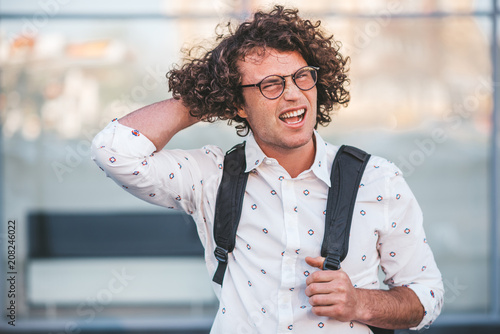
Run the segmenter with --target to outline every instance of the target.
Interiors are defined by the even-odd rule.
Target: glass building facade
[[[97,227],[83,247],[95,247],[95,253],[66,254],[65,234],[51,234],[47,218],[67,215],[69,221],[82,217],[117,217],[121,214],[150,216],[161,215],[175,219],[167,209],[151,206],[129,195],[104,176],[90,159],[90,140],[113,118],[120,117],[140,107],[170,97],[164,73],[183,60],[182,50],[198,45],[208,48],[213,45],[216,24],[245,19],[256,9],[271,7],[270,2],[254,0],[181,1],[165,0],[146,1],[8,0],[0,2],[0,178],[1,260],[2,272],[9,273],[9,221],[15,221],[16,327],[8,326],[5,307],[0,330],[54,333],[97,330],[208,332],[217,304],[201,255],[184,256],[171,253],[132,254],[116,252],[109,256],[99,256],[97,240],[101,232]],[[335,1],[315,0],[305,2],[287,1],[285,5],[298,8],[302,16],[316,19],[342,43],[341,52],[350,57],[351,103],[335,112],[331,125],[318,129],[328,143],[353,145],[397,163],[423,209],[426,234],[442,273],[446,291],[444,311],[430,331],[443,331],[452,326],[500,326],[499,173],[499,13],[497,1],[481,0],[440,1],[380,0]],[[240,141],[234,128],[222,123],[198,124],[176,135],[166,148],[197,148],[209,143],[228,149]],[[124,237],[115,225],[104,229],[110,243]],[[0,295],[3,305],[9,305],[9,283],[4,281]],[[189,217],[174,217],[189,227]],[[62,247],[48,250],[52,242]],[[178,289],[170,288],[183,281]]]

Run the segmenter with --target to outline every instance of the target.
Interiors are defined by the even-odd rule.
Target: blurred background
[[[395,162],[400,167],[423,209],[427,236],[442,274],[446,292],[443,312],[429,333],[498,333],[500,328],[499,173],[499,27],[500,11],[496,0],[351,0],[268,1],[260,0],[152,0],[148,1],[100,0],[1,0],[0,5],[0,207],[1,287],[2,313],[0,332],[49,333],[208,333],[217,305],[202,258],[202,253],[191,218],[139,201],[107,179],[90,158],[90,140],[113,118],[120,117],[140,107],[170,97],[164,73],[182,60],[181,49],[196,45],[212,46],[216,24],[229,21],[238,22],[249,17],[252,11],[279,3],[299,8],[302,16],[316,19],[342,43],[342,52],[351,57],[351,104],[335,113],[331,125],[318,130],[329,143],[354,145]],[[198,124],[175,136],[167,148],[197,148],[209,143],[228,149],[241,140],[226,123]],[[9,304],[15,299],[16,327],[8,325]],[[15,221],[15,255],[7,251],[13,230],[9,221]],[[15,298],[9,297],[10,282],[4,279],[15,275]]]

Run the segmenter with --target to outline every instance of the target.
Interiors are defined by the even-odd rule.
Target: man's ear
[[[245,113],[244,109],[238,108],[238,110],[237,115],[241,117],[242,118],[247,118],[248,116],[246,112]]]

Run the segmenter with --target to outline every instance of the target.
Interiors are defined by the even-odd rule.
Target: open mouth
[[[279,119],[285,123],[291,125],[299,123],[303,120],[305,113],[305,109],[300,109],[299,110],[295,110],[288,112],[284,113],[278,117],[280,118]]]

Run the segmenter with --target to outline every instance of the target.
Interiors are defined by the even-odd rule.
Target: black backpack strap
[[[347,254],[350,228],[355,201],[362,175],[370,157],[366,152],[350,146],[341,146],[335,158],[331,173],[331,187],[328,194],[327,213],[325,220],[325,234],[321,252],[322,256],[326,258],[323,269],[337,270]],[[235,146],[228,151],[224,159],[223,176],[218,190],[214,221],[214,236],[216,244],[215,256],[218,261],[218,266],[213,278],[214,283],[222,284],[228,261],[228,254],[234,250],[237,227],[239,223],[248,175],[245,171],[246,167],[245,150],[245,142]],[[376,334],[393,334],[395,331],[368,326]]]
[[[343,145],[338,151],[334,160],[331,172],[331,186],[329,190],[325,221],[325,229],[324,238],[321,251],[321,256],[326,257],[322,269],[337,270],[340,268],[340,264],[346,257],[348,250],[349,238],[351,223],[356,197],[364,170],[368,162],[370,155],[363,151],[354,147]]]
[[[371,326],[368,325],[368,326],[372,331],[375,334],[394,334],[395,332],[395,331],[391,329],[387,329],[379,328]]]
[[[235,245],[236,231],[239,223],[248,175],[245,171],[246,167],[245,150],[245,142],[235,146],[225,154],[222,179],[218,189],[214,220],[214,237],[216,244],[216,248],[214,254],[218,261],[218,267],[213,277],[213,281],[221,285],[224,277],[228,261],[228,253],[232,252]]]
[[[337,270],[340,269],[340,264],[345,258],[348,252],[350,230],[354,207],[358,190],[360,186],[361,179],[370,157],[367,153],[355,147],[342,145],[340,148],[334,160],[331,172],[331,186],[328,194],[327,211],[325,219],[325,231],[321,254],[325,258],[323,269]],[[378,328],[372,326],[368,326],[374,334],[394,334],[394,330]]]

